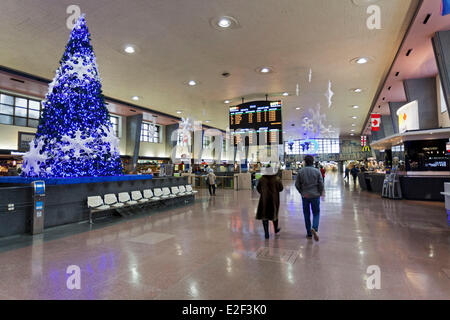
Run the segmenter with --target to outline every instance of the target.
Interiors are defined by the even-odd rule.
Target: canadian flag
[[[372,131],[379,131],[381,119],[381,115],[379,114],[371,114],[371,125]]]

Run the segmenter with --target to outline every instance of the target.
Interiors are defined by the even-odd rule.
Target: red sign
[[[371,125],[372,131],[379,131],[381,120],[381,115],[379,114],[371,114]]]
[[[367,146],[367,136],[361,136],[361,146],[363,147]]]

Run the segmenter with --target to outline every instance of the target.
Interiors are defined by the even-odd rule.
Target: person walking
[[[295,186],[302,197],[302,201],[305,224],[308,239],[314,237],[314,241],[319,241],[319,237],[318,232],[320,216],[320,198],[324,193],[324,185],[321,172],[316,168],[314,168],[314,156],[308,155],[304,159],[305,163],[305,167],[299,171],[296,179]],[[312,208],[313,219],[313,223],[311,228],[311,210]]]
[[[209,168],[208,173],[206,178],[207,182],[210,196],[215,196],[216,186],[216,175],[215,175],[213,170]]]
[[[350,171],[348,165],[345,167],[345,171],[344,180],[348,180],[349,178],[349,173]]]
[[[323,179],[325,179],[326,172],[323,166],[321,164],[320,169],[320,171]]]
[[[280,178],[277,175],[277,170],[270,165],[266,166],[268,167],[262,169],[263,176],[260,178],[256,188],[260,196],[256,216],[256,220],[262,220],[266,240],[269,238],[269,221],[272,221],[274,226],[275,234],[278,234],[281,230],[278,225],[278,214],[280,203],[279,193],[283,190],[283,185]]]
[[[354,184],[356,187],[357,179],[359,171],[358,167],[355,165],[354,165],[350,172],[353,178]]]

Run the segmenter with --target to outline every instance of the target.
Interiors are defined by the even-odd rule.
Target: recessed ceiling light
[[[188,83],[188,85],[193,86],[195,86],[197,84],[196,81],[192,80],[191,79]]]
[[[288,96],[290,94],[288,92],[284,92],[283,95],[284,96]]]
[[[351,133],[350,136],[354,136],[354,133]]]
[[[362,91],[362,89],[360,88],[357,88],[353,89],[353,92],[357,93],[361,93]]]
[[[234,17],[228,16],[218,16],[220,17],[215,17],[211,19],[210,20],[210,25],[214,28],[218,30],[232,29],[240,27],[238,22]]]
[[[273,72],[273,69],[270,67],[269,67],[263,66],[265,67],[260,67],[255,70],[259,73],[266,74]]]
[[[360,107],[357,105],[353,105],[354,110],[355,109],[358,109]]]
[[[179,110],[175,112],[178,114],[180,114],[184,111]]]
[[[352,128],[351,132],[355,132],[354,128],[353,130]]]
[[[355,127],[356,125],[357,124],[352,124],[352,127]]]
[[[300,107],[296,107],[296,110],[300,110],[301,108]]]
[[[209,120],[205,120],[206,123],[209,123],[211,121]]]
[[[358,58],[356,60],[357,65],[358,64],[365,64],[369,61],[368,58],[362,57]]]
[[[224,17],[220,19],[217,24],[218,24],[219,27],[223,28],[227,28],[231,26],[231,20],[226,17]]]
[[[138,96],[134,96],[133,95],[132,100],[137,101],[139,100],[139,97]]]
[[[129,45],[128,45],[126,46],[125,46],[124,50],[125,52],[130,54],[135,53],[135,48],[133,46]]]
[[[230,100],[225,100],[224,102],[225,104],[229,104],[230,102]]]
[[[351,117],[354,119],[357,119],[357,117],[355,116]]]

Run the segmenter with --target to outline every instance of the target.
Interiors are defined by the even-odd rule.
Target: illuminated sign
[[[36,195],[41,195],[45,194],[45,182],[43,181],[35,181],[32,183],[34,187],[34,191]]]
[[[397,113],[399,125],[399,133],[403,133],[410,130],[418,130],[420,129],[419,125],[419,121],[418,102],[417,100],[409,103],[403,106],[397,110]]]
[[[303,150],[305,154],[314,154],[318,153],[319,149],[319,145],[317,140],[311,139],[306,139],[301,145]]]
[[[230,129],[235,131],[235,145],[239,142],[243,143],[246,145],[250,144],[261,145],[283,144],[282,131],[282,113],[281,109],[282,105],[282,101],[253,101],[235,106],[229,108],[229,117]],[[253,134],[250,132],[257,132],[258,134],[253,138]],[[247,140],[246,135],[251,135]],[[261,135],[258,133],[264,133]]]

